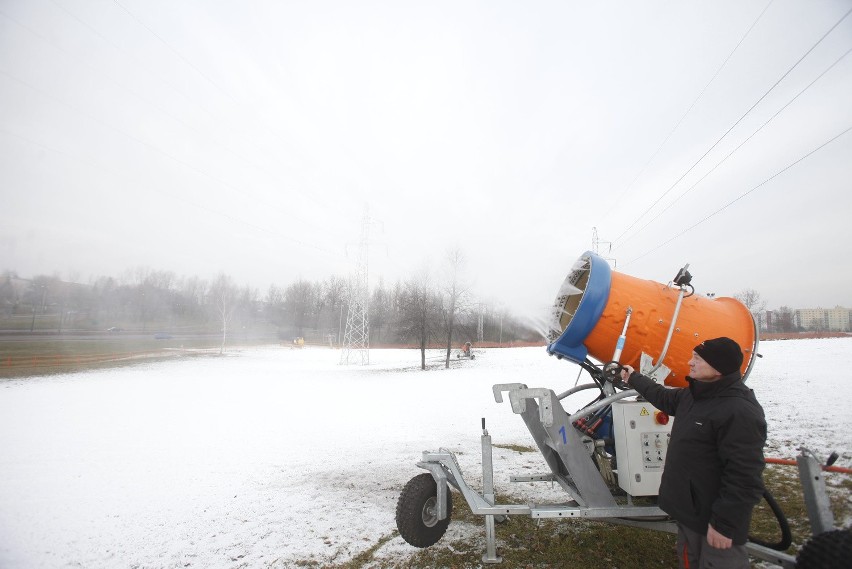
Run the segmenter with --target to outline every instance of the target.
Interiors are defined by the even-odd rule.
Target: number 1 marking
[[[567,444],[567,435],[565,426],[563,425],[559,430],[562,436],[563,442],[563,444]]]

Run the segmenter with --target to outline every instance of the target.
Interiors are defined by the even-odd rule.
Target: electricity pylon
[[[368,258],[369,218],[366,211],[363,220],[355,273],[350,282],[349,293],[349,303],[340,363],[345,364],[355,363],[359,358],[361,365],[369,364],[369,324],[368,313],[369,299],[368,276]]]
[[[598,236],[597,228],[593,226],[593,232],[592,243],[593,247],[592,249],[594,253],[602,256],[606,260],[612,262],[613,267],[617,267],[617,262],[615,258],[607,256],[611,252],[612,246],[612,242],[606,241],[601,241]],[[601,253],[600,248],[601,250],[600,244],[605,244],[607,249],[606,253]]]

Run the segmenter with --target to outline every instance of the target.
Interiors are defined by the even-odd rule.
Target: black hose
[[[761,540],[749,535],[748,540],[753,543],[778,551],[784,551],[788,549],[792,542],[792,537],[789,524],[780,506],[768,490],[764,490],[763,497],[771,509],[777,520],[781,531],[781,540],[776,543],[772,543]]]
[[[601,391],[603,396],[603,388],[604,380],[602,379],[603,371],[596,366],[587,358],[584,362],[580,364],[581,368],[588,372],[592,379],[596,384]]]

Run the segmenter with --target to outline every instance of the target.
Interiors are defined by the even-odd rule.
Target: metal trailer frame
[[[502,559],[497,553],[495,523],[511,515],[525,515],[540,519],[595,519],[611,523],[673,533],[677,532],[676,524],[657,506],[635,506],[629,493],[624,499],[616,500],[592,459],[593,451],[573,426],[574,421],[621,398],[636,395],[636,390],[622,391],[570,415],[564,410],[556,393],[546,388],[529,388],[524,384],[494,384],[493,392],[496,403],[503,403],[503,393],[507,391],[513,413],[521,415],[551,471],[550,473],[509,477],[511,482],[529,482],[546,481],[558,483],[572,499],[566,504],[497,504],[495,498],[491,437],[482,418],[482,492],[475,491],[466,481],[454,453],[446,449],[433,452],[425,451],[417,465],[430,472],[437,485],[437,495],[432,514],[438,520],[447,520],[447,500],[450,484],[460,492],[474,514],[484,516],[486,549],[481,561],[487,564],[501,563]],[[803,449],[797,460],[813,535],[834,529],[834,520],[830,509],[820,464],[811,452]],[[751,556],[791,569],[795,567],[796,560],[793,556],[749,541],[745,546]]]

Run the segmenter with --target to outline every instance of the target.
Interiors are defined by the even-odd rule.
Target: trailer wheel
[[[452,511],[451,492],[447,491],[447,517],[443,520],[437,519],[437,485],[431,473],[423,473],[414,477],[407,483],[399,497],[396,509],[396,521],[398,530],[405,541],[416,547],[424,548],[432,545],[439,541],[446,531],[450,522]]]
[[[827,531],[815,536],[805,543],[797,556],[795,568],[800,569],[813,569],[831,567],[843,567],[852,557],[852,529]]]

